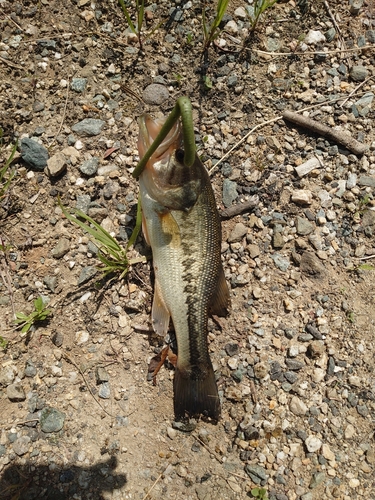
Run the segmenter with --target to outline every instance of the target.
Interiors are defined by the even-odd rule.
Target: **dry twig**
[[[20,66],[19,66],[12,62],[2,57],[0,57],[0,61],[1,61],[7,65],[15,69],[19,69],[20,70],[25,69]]]
[[[368,49],[373,49],[375,44],[370,44],[360,47],[353,48],[347,49],[348,48],[343,49],[339,49],[324,51],[323,50],[317,51],[304,51],[299,52],[295,51],[291,52],[271,52],[265,51],[258,49],[245,49],[247,50],[261,54],[273,56],[288,56],[286,57],[294,56],[298,56],[324,54],[336,54],[345,52],[346,53],[356,52]]]
[[[362,155],[369,147],[365,144],[361,143],[343,131],[333,129],[324,124],[311,119],[311,118],[303,116],[294,112],[287,110],[283,112],[283,118],[299,126],[307,128],[313,132],[322,135],[339,143],[357,155]]]
[[[366,79],[357,86],[347,97],[340,105],[340,108],[344,108],[343,107],[348,100],[364,85],[370,80],[375,77],[372,75]]]
[[[245,202],[239,203],[228,208],[220,211],[220,216],[225,219],[227,218],[231,218],[242,213],[251,209],[258,205],[259,201],[259,196],[255,195]]]

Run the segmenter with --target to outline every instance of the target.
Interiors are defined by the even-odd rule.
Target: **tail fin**
[[[217,387],[212,366],[208,366],[203,369],[195,367],[188,371],[180,369],[176,367],[174,379],[174,409],[176,421],[188,416],[189,417],[200,415],[211,418],[216,421],[219,419],[221,410]]]

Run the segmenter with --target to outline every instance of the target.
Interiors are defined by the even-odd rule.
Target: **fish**
[[[224,316],[229,308],[230,299],[221,259],[221,223],[212,187],[208,173],[197,155],[191,168],[185,165],[181,125],[178,120],[150,159],[139,177],[139,183],[142,212],[142,230],[147,244],[151,247],[155,279],[152,312],[152,324],[156,333],[165,336],[168,331],[171,317],[177,341],[177,362],[175,369],[173,385],[175,419],[180,420],[199,415],[218,421],[221,411],[219,395],[207,342],[209,314]],[[153,118],[145,113],[139,120],[138,150],[141,159],[163,126],[165,118]]]

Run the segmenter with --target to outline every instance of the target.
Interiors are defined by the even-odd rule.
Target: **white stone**
[[[360,485],[360,481],[356,478],[351,478],[349,482],[349,486],[352,488],[356,488]]]
[[[302,164],[294,168],[298,176],[302,177],[306,175],[313,170],[321,167],[321,165],[319,161],[316,157],[313,157],[308,160]]]
[[[325,458],[330,461],[334,461],[335,459],[335,455],[331,449],[330,449],[329,445],[325,443],[325,444],[322,445],[322,454],[324,457]]]
[[[320,439],[313,435],[309,435],[305,441],[305,444],[309,452],[313,453],[314,452],[318,451],[321,447],[322,446],[322,442]]]
[[[288,353],[289,357],[294,357],[298,356],[299,352],[299,346],[297,345],[291,345],[289,348]]]
[[[293,202],[299,205],[311,205],[312,201],[312,195],[311,191],[307,190],[296,190],[292,192],[292,194],[291,198]]]
[[[238,359],[234,357],[232,357],[228,359],[228,365],[232,370],[236,370],[238,366]]]
[[[237,23],[233,20],[230,20],[225,26],[225,30],[232,34],[237,34],[238,32],[238,27]]]
[[[171,427],[168,427],[167,429],[167,433],[168,437],[172,440],[176,437],[177,433],[177,431]]]
[[[353,425],[352,424],[348,424],[346,428],[344,433],[345,439],[351,439],[355,434],[355,429]]]
[[[247,16],[245,9],[243,7],[239,7],[235,10],[234,15],[238,18],[244,20],[248,17]]]
[[[312,376],[314,382],[317,383],[321,382],[324,378],[325,376],[325,372],[323,369],[319,368],[315,368],[313,371]]]
[[[350,376],[348,380],[349,380],[349,384],[356,387],[361,387],[362,385],[361,378],[353,375],[354,376]]]
[[[293,396],[289,406],[290,407],[290,411],[295,415],[300,416],[304,416],[308,410],[307,406],[306,405],[301,399],[296,396]]]
[[[317,30],[310,30],[306,36],[304,40],[304,43],[308,45],[315,45],[321,42],[325,42],[326,40],[324,34]]]
[[[84,330],[80,331],[79,331],[75,333],[76,342],[78,345],[82,344],[88,341],[89,337],[89,332]]]

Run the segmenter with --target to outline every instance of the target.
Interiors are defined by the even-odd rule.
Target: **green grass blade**
[[[94,229],[74,216],[70,215],[63,205],[62,205],[60,200],[58,200],[59,205],[66,218],[71,222],[78,225],[82,229],[93,237],[96,241],[101,243],[107,251],[116,257],[125,253],[125,251],[118,243],[106,230],[90,217],[79,210],[75,210],[75,214],[79,217],[84,219],[95,227]]]
[[[126,249],[128,250],[132,245],[134,245],[142,226],[142,214],[141,199],[139,195],[138,199],[137,210],[136,219],[136,223],[133,231],[128,241]]]
[[[139,8],[139,1],[137,0],[137,21],[138,27],[137,25],[138,31],[138,33],[141,33],[142,25],[143,27],[144,15],[144,0],[141,0],[141,4]]]
[[[133,33],[137,35],[137,30],[132,21],[129,14],[124,2],[124,0],[118,0],[119,3],[122,9],[124,15],[129,26],[129,27]]]

